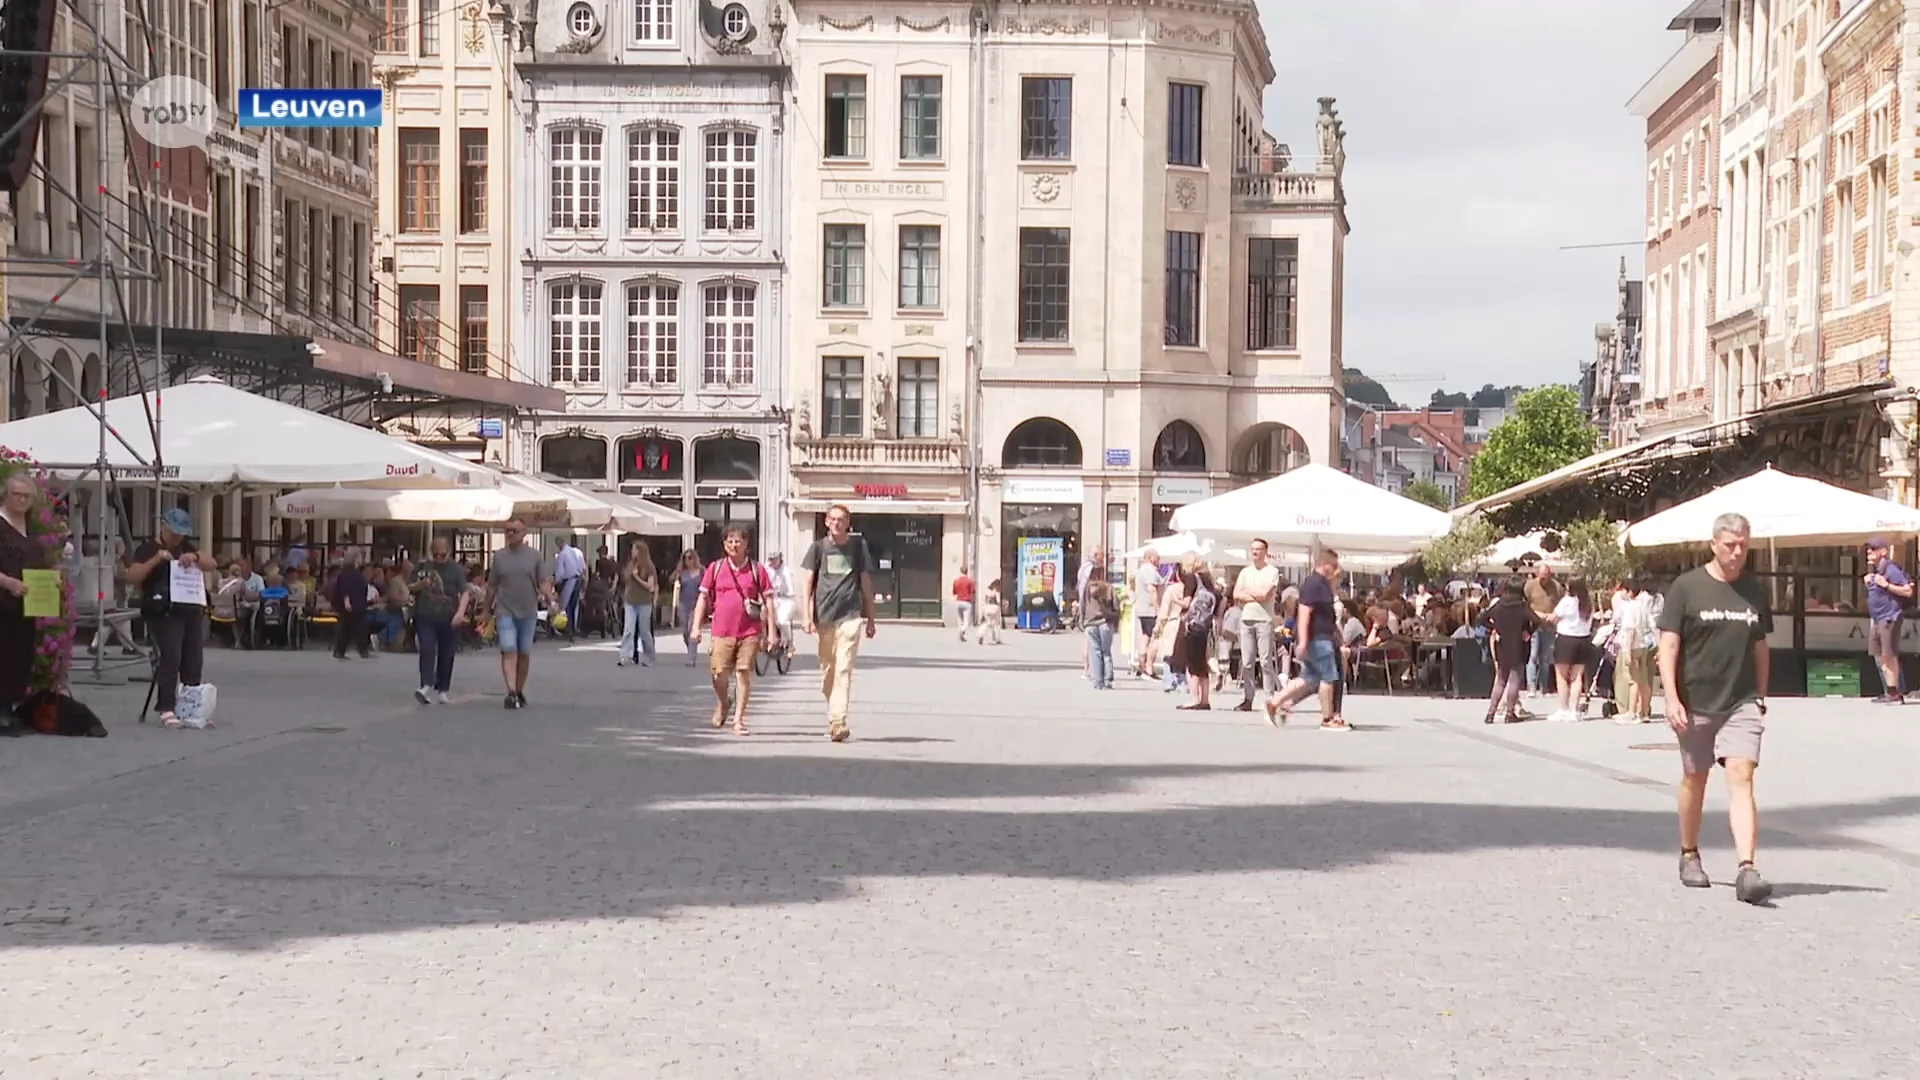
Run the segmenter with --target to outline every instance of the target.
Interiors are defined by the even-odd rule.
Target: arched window
[[[685,472],[684,444],[680,439],[666,435],[641,435],[620,440],[618,444],[618,477],[621,481],[640,482],[671,482],[683,480]]]
[[[759,481],[761,469],[760,444],[753,440],[734,436],[718,436],[697,441],[694,446],[695,481],[703,484],[733,482],[753,483]]]
[[[607,444],[605,440],[588,435],[559,435],[543,439],[540,444],[540,469],[544,473],[565,479],[603,481],[607,480]]]
[[[1082,465],[1083,457],[1080,441],[1068,426],[1054,418],[1036,417],[1021,423],[1008,436],[1003,447],[1002,468],[1043,467],[1078,467]]]
[[[1153,448],[1152,466],[1156,471],[1173,472],[1206,472],[1207,465],[1204,441],[1195,427],[1184,420],[1173,420],[1162,429]]]
[[[1265,479],[1280,475],[1311,462],[1310,453],[1303,437],[1291,427],[1276,422],[1257,425],[1242,436],[1234,460],[1233,472],[1255,479]]]

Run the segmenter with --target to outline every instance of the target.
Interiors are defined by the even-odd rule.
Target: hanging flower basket
[[[47,473],[26,454],[0,446],[0,490],[16,476],[27,475],[37,486],[35,503],[27,518],[28,537],[40,546],[41,558],[34,564],[39,568],[64,570],[63,558],[71,538],[69,523]],[[42,691],[67,692],[75,631],[73,583],[63,571],[61,578],[60,615],[36,620],[39,632],[27,689],[30,696]]]

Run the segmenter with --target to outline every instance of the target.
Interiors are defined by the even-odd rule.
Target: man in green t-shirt
[[[1711,561],[1680,576],[1669,589],[1659,620],[1659,664],[1668,721],[1678,738],[1683,767],[1679,801],[1680,879],[1686,887],[1705,888],[1712,884],[1700,860],[1698,846],[1707,777],[1716,762],[1725,769],[1730,823],[1739,863],[1734,892],[1742,903],[1765,903],[1773,889],[1756,870],[1757,816],[1753,782],[1759,759],[1766,710],[1764,696],[1769,670],[1768,635],[1773,628],[1764,588],[1758,580],[1743,575],[1752,530],[1745,516],[1724,513],[1713,523]]]
[[[873,560],[863,538],[851,532],[851,514],[847,506],[836,504],[825,515],[826,535],[813,542],[802,559],[800,606],[805,633],[817,634],[823,693],[828,709],[828,735],[835,743],[850,739],[848,719],[853,671],[861,639],[875,637],[874,596],[871,572]]]

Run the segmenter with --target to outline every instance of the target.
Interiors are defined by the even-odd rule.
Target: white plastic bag
[[[217,686],[208,683],[193,686],[181,684],[177,692],[175,715],[183,727],[197,729],[212,727],[217,700]]]

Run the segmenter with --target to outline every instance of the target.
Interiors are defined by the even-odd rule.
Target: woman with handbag
[[[198,579],[199,554],[190,540],[193,534],[191,517],[184,509],[174,508],[161,515],[156,539],[144,542],[132,555],[127,571],[127,581],[139,589],[140,609],[159,659],[154,672],[155,701],[161,725],[174,730],[183,726],[177,712],[179,685],[200,686],[203,680],[206,599],[203,586],[196,597],[189,583]],[[195,571],[193,575],[175,575],[174,566]],[[176,586],[188,591],[186,595],[175,595]]]

